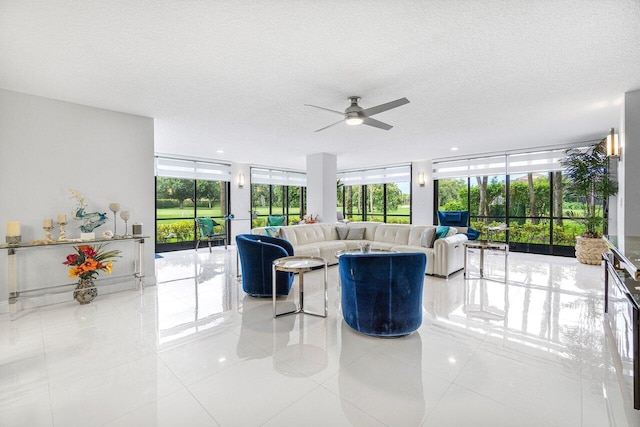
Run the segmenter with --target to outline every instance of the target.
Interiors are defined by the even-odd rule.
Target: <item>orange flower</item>
[[[98,262],[91,258],[89,258],[80,266],[83,270],[85,272],[97,270]]]

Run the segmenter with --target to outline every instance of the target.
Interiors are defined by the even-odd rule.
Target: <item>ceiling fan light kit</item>
[[[351,125],[359,125],[363,123],[363,118],[358,115],[358,113],[347,113],[346,116],[345,120],[346,124]]]
[[[373,107],[364,109],[357,104],[360,99],[359,95],[347,97],[351,103],[351,105],[345,109],[344,113],[334,110],[309,104],[304,104],[307,106],[316,108],[342,115],[344,119],[315,131],[318,132],[343,122],[349,125],[357,125],[364,124],[385,130],[390,130],[393,126],[369,117],[371,116],[403,105],[409,103],[408,98],[403,98]]]

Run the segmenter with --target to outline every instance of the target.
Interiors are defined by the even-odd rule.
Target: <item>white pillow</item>
[[[434,241],[436,228],[430,227],[424,230],[421,237],[420,243],[422,247],[428,248],[432,248]]]

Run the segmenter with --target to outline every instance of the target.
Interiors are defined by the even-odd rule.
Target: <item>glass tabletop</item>
[[[475,241],[468,241],[464,242],[465,246],[470,248],[491,249],[506,249],[508,244],[501,242],[492,242],[484,240],[477,240]]]
[[[307,270],[322,267],[328,263],[323,258],[311,256],[307,257],[303,256],[292,256],[278,259],[273,262],[273,265],[277,268],[281,270]]]
[[[387,253],[394,253],[398,251],[394,251],[387,249],[370,249],[366,252],[360,249],[348,249],[346,250],[339,250],[334,253],[334,256],[337,258],[343,255],[348,254],[354,254],[352,255],[358,254],[367,255],[365,254]]]
[[[626,270],[635,278],[639,278],[640,274],[640,236],[605,236],[605,239],[609,244],[612,251],[625,265]]]

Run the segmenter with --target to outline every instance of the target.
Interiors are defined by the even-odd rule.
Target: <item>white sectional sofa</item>
[[[457,229],[451,227],[447,237],[435,240],[432,247],[421,247],[421,239],[425,229],[437,226],[420,226],[393,224],[388,224],[373,222],[352,222],[347,224],[329,224],[323,223],[276,227],[262,227],[253,229],[251,234],[259,234],[263,235],[277,231],[279,237],[286,239],[293,245],[295,255],[319,256],[326,259],[330,265],[337,264],[336,251],[340,250],[357,249],[364,243],[369,242],[372,249],[384,249],[407,252],[424,252],[427,257],[427,265],[426,274],[444,277],[448,276],[464,267],[464,247],[463,242],[467,241],[467,236],[463,234],[457,234]],[[353,228],[352,238],[341,239],[338,231],[340,227],[349,227],[349,234]],[[344,228],[339,231],[345,235]]]

